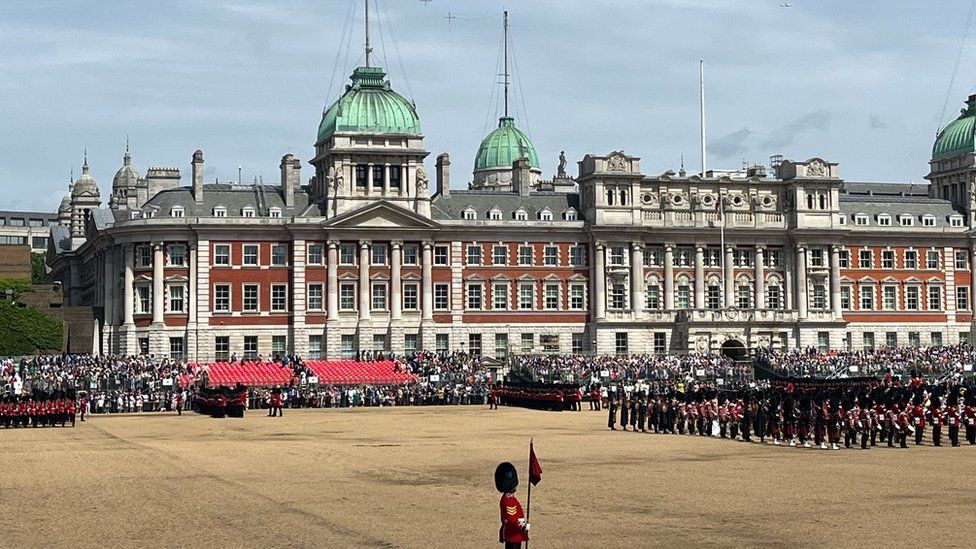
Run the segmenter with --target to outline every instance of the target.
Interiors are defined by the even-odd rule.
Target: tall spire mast
[[[370,46],[369,25],[369,0],[364,0],[365,8],[365,65],[368,69],[370,61],[370,55],[372,51]]]
[[[508,31],[509,27],[508,16],[508,12],[506,9],[503,13],[504,56],[504,116],[508,118],[509,90],[509,80],[508,57]]]

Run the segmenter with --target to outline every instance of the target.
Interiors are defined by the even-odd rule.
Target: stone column
[[[338,316],[338,308],[339,294],[337,270],[338,262],[338,242],[334,240],[328,241],[327,277],[327,286],[326,290],[327,298],[327,321],[337,320]]]
[[[369,320],[371,311],[370,274],[370,241],[362,239],[359,243],[360,247],[359,282],[359,320]]]
[[[970,250],[970,259],[969,263],[970,277],[970,285],[969,306],[971,311],[973,311],[973,319],[972,323],[976,326],[976,246]],[[976,333],[971,333],[971,338],[976,338]]]
[[[834,315],[838,318],[842,316],[841,302],[840,279],[840,266],[839,264],[840,246],[832,246],[830,258],[830,305]]]
[[[633,242],[631,245],[631,306],[635,318],[642,318],[645,306],[645,288],[643,272],[643,244],[639,242]]]
[[[124,244],[124,261],[123,302],[123,327],[119,344],[119,352],[129,355],[133,354],[135,346],[134,333],[135,328],[134,323],[134,309],[133,305],[134,295],[134,290],[133,286],[134,280],[134,248],[132,244]]]
[[[705,309],[705,291],[704,268],[704,245],[697,245],[695,256],[695,298],[694,307],[697,309]]]
[[[102,259],[104,264],[103,279],[103,313],[104,319],[102,331],[102,350],[104,354],[112,354],[112,337],[114,332],[113,328],[117,321],[117,317],[114,310],[115,306],[115,268],[113,247],[109,247],[104,253]]]
[[[796,258],[792,250],[788,249],[784,249],[784,267],[785,277],[784,284],[785,300],[786,310],[794,310],[794,282],[795,262]]]
[[[383,183],[382,181],[383,189],[383,195],[388,197],[390,190],[390,171],[391,167],[389,163],[385,163],[383,171]]]
[[[725,261],[723,274],[724,278],[725,308],[733,308],[735,304],[735,289],[734,270],[733,266],[734,260],[734,247],[728,244],[725,251]]]
[[[164,311],[164,293],[163,266],[164,256],[163,245],[160,241],[153,244],[153,283],[152,290],[153,294],[152,299],[152,324],[162,324]]]
[[[373,164],[369,163],[367,166],[367,195],[372,195],[374,187]]]
[[[797,267],[797,278],[796,283],[797,287],[796,300],[799,320],[806,319],[808,315],[807,278],[807,261],[806,246],[801,244],[796,247]]]
[[[307,290],[306,277],[307,241],[301,238],[295,238],[292,243],[292,278],[288,296],[291,304],[291,340],[290,351],[301,356],[308,356],[308,331],[306,323]]]
[[[433,242],[429,241],[424,241],[422,245],[422,320],[428,321],[433,319],[433,284],[432,277],[433,255]]]
[[[594,256],[594,265],[593,272],[594,290],[593,301],[595,305],[595,316],[597,320],[602,320],[606,318],[606,299],[607,299],[605,287],[606,283],[605,254],[605,242],[596,242],[594,246],[595,251]]]
[[[188,322],[192,325],[197,322],[197,309],[196,294],[197,272],[197,246],[193,244],[188,245],[189,263],[189,280],[187,290],[184,298],[188,313]],[[185,349],[187,356],[189,356],[189,349]]]
[[[391,259],[390,306],[391,320],[399,320],[402,316],[401,287],[401,265],[402,241],[394,240],[391,244]]]
[[[674,244],[665,244],[664,263],[664,306],[665,310],[674,310],[675,306],[673,260],[673,254]]]
[[[754,291],[755,295],[754,306],[757,309],[766,309],[765,286],[765,267],[764,263],[765,251],[765,246],[761,245],[757,245],[755,251],[755,263],[754,267],[755,287]]]

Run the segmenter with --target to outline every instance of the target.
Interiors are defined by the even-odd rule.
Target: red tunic
[[[513,493],[506,493],[501,496],[500,503],[500,512],[501,526],[499,534],[499,538],[501,542],[523,542],[529,540],[528,535],[520,523],[520,519],[524,519],[524,514],[520,503]]]
[[[915,405],[912,410],[912,424],[917,428],[924,428],[926,416],[924,408],[920,405]]]

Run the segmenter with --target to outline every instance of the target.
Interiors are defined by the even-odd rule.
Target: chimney
[[[281,185],[284,202],[286,208],[290,208],[294,207],[294,190],[300,177],[300,161],[297,161],[293,155],[289,153],[283,156],[280,164],[281,174]]]
[[[203,165],[204,161],[202,151],[198,149],[193,153],[192,162],[192,175],[193,195],[195,203],[200,204],[203,202]]]
[[[531,187],[530,182],[530,166],[528,158],[522,157],[513,162],[513,172],[512,176],[513,190],[517,190],[519,196],[525,197],[529,196]]]
[[[437,156],[435,167],[436,173],[436,186],[437,184],[436,194],[437,194],[443,197],[450,197],[450,159],[448,153],[443,153]]]

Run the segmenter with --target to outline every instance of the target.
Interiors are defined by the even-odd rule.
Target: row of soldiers
[[[618,420],[622,429],[644,432],[697,435],[765,442],[770,438],[772,445],[781,445],[837,449],[858,446],[865,449],[881,444],[906,448],[912,437],[916,446],[923,443],[926,427],[930,427],[933,446],[942,446],[943,427],[947,428],[950,445],[959,447],[961,426],[968,444],[976,445],[976,391],[961,386],[929,385],[917,381],[906,387],[860,386],[795,389],[793,385],[740,391],[724,391],[708,388],[686,392],[667,390],[656,395],[639,389],[629,392],[621,390],[610,391],[608,428],[615,430]]]
[[[57,391],[53,392],[35,391],[31,394],[18,396],[8,395],[0,399],[0,427],[5,428],[34,427],[54,427],[58,425],[65,427],[70,421],[71,427],[75,426],[77,412],[79,407],[74,392]],[[84,421],[84,411],[82,411],[82,421]]]

